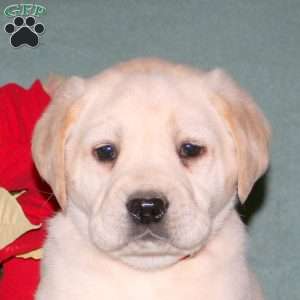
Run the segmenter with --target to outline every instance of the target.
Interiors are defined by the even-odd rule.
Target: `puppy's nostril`
[[[160,198],[133,198],[127,202],[127,209],[129,213],[132,218],[136,223],[145,224],[156,223],[161,221],[167,210],[168,206],[167,202]]]

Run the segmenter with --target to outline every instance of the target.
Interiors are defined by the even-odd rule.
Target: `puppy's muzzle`
[[[168,201],[165,196],[155,193],[151,192],[145,193],[136,193],[130,197],[126,205],[129,214],[133,221],[137,224],[146,224],[157,223],[161,221],[165,215],[167,211],[169,205]]]

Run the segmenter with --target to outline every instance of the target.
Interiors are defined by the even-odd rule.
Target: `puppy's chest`
[[[241,299],[228,294],[227,290],[223,285],[224,279],[219,273],[218,279],[213,274],[207,274],[207,276],[195,275],[164,276],[160,274],[142,274],[128,273],[121,271],[117,273],[108,271],[98,272],[94,270],[86,268],[78,270],[69,270],[64,280],[60,282],[64,290],[62,299],[83,300],[98,300],[102,299],[119,300],[177,300],[191,299],[192,300],[219,300],[221,294],[226,299]],[[54,298],[60,300],[61,294]]]
[[[155,299],[160,300],[182,300],[187,298],[190,299],[204,299],[208,300],[219,299],[212,296],[212,293],[196,284],[185,285],[179,282],[172,284],[154,284],[150,282],[121,282],[117,280],[111,282],[94,280],[84,281],[79,280],[72,283],[64,294],[63,299],[72,298],[72,300],[80,300],[84,299],[89,300],[103,299],[118,300],[151,300]],[[54,299],[60,299],[59,297]]]

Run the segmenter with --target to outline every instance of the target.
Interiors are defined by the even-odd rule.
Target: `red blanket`
[[[39,280],[39,260],[30,259],[16,258],[15,256],[41,247],[43,243],[46,233],[45,228],[45,220],[52,215],[58,208],[56,200],[51,194],[51,189],[39,176],[34,166],[31,155],[31,138],[34,125],[49,102],[50,98],[43,89],[40,82],[36,81],[29,89],[25,89],[15,84],[8,84],[0,88],[0,186],[10,191],[25,189],[28,191],[17,198],[25,214],[32,224],[43,224],[40,229],[28,232],[4,248],[0,250],[0,262],[3,267],[2,275],[0,275],[0,300],[32,300]]]

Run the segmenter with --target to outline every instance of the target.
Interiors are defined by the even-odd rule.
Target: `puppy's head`
[[[90,79],[72,78],[61,84],[52,83],[49,89],[53,96],[52,101],[35,128],[33,140],[33,157],[40,174],[51,186],[61,206],[82,232],[99,250],[136,268],[149,269],[169,266],[185,256],[200,250],[213,232],[219,229],[234,204],[237,196],[244,202],[254,183],[266,170],[268,163],[268,146],[270,131],[267,122],[250,97],[227,75],[222,71],[201,72],[188,67],[154,59],[139,59],[116,66]]]

